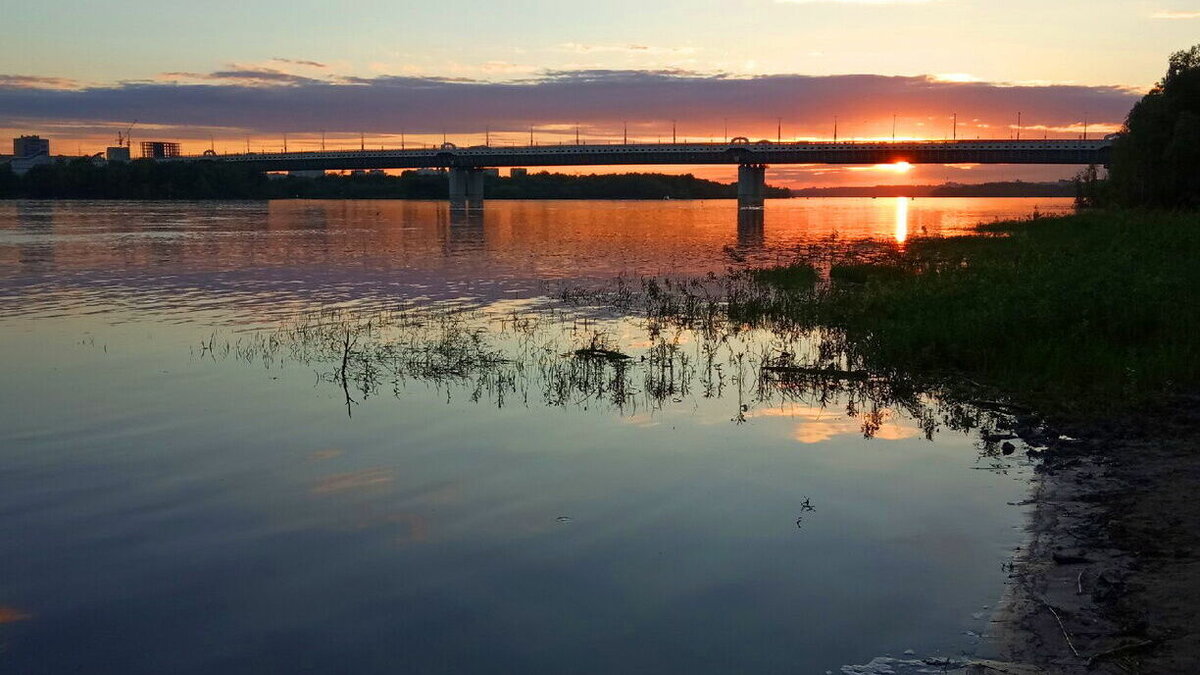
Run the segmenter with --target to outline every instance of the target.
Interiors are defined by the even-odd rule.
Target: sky
[[[1200,41],[1200,0],[632,0],[380,1],[245,0],[97,2],[0,0],[6,31],[0,46],[0,132],[48,135],[56,153],[100,152],[135,120],[134,140],[179,140],[186,152],[281,149],[286,135],[289,149],[413,145],[439,142],[508,144],[541,143],[573,141],[576,131],[589,143],[670,140],[720,140],[725,137],[827,139],[837,130],[840,138],[899,138],[1010,138],[1021,114],[1021,137],[1073,138],[1116,131],[1131,105],[1164,73],[1168,54]],[[798,167],[776,174],[792,185],[1063,177],[1064,168],[916,167],[905,175],[830,167]],[[716,177],[724,169],[696,169]]]

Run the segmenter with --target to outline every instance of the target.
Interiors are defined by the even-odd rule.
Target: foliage
[[[76,159],[35,167],[20,178],[0,166],[0,198],[147,199],[446,199],[448,189],[446,176],[410,171],[398,176],[379,173],[342,175],[328,174],[320,177],[268,176],[243,167],[215,162],[156,162],[152,160],[99,164],[87,159]],[[641,173],[575,176],[543,172],[514,177],[487,176],[484,194],[490,199],[661,199],[665,197],[680,199],[735,198],[737,185],[720,183],[685,175]],[[787,197],[788,190],[768,187],[768,197]]]
[[[1171,54],[1166,75],[1129,113],[1124,130],[1114,145],[1109,184],[1112,203],[1124,206],[1189,207],[1200,206],[1200,110],[1200,44],[1187,50]]]
[[[19,179],[11,170],[10,163],[0,164],[0,199],[14,198],[18,195]]]
[[[795,297],[793,305],[763,305],[770,312],[780,308],[795,319],[845,329],[849,343],[870,369],[936,376],[940,373],[977,379],[1045,410],[1086,416],[1156,402],[1156,397],[1200,384],[1200,283],[1200,229],[1193,214],[1098,211],[1063,217],[997,224],[987,228],[996,233],[945,239],[917,240],[869,273],[870,265],[845,266],[867,283],[818,286]]]
[[[802,289],[811,286],[818,278],[818,273],[812,266],[804,264],[754,269],[749,272],[755,281],[782,289]]]

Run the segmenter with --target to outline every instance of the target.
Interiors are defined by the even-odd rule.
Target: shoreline
[[[1065,427],[1075,440],[1059,440],[1043,453],[1031,486],[1032,510],[1026,528],[1028,539],[1014,560],[1007,585],[977,660],[962,672],[982,674],[1191,673],[1200,661],[1200,646],[1193,636],[1200,619],[1200,507],[1190,498],[1200,490],[1200,460],[1193,435],[1200,413],[1190,411],[1164,419],[1140,420],[1105,428],[1090,425]],[[1187,397],[1179,403],[1194,404],[1199,400]]]
[[[805,262],[764,271],[757,276],[778,294],[742,299],[749,316],[776,314],[801,322],[839,327],[862,368],[906,372],[916,380],[983,382],[981,393],[964,392],[967,403],[985,393],[1013,403],[1019,412],[1010,429],[1036,461],[1026,542],[1011,564],[1009,584],[980,654],[990,656],[964,668],[967,673],[1200,673],[1200,508],[1200,405],[1196,297],[1200,276],[1194,262],[1200,235],[1193,212],[1115,210],[981,225],[977,235],[910,241],[901,252],[881,254],[877,260],[833,260],[829,285],[808,292],[814,269]]]

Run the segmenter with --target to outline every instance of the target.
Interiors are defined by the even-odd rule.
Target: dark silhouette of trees
[[[1129,113],[1124,129],[1114,145],[1105,200],[1121,206],[1188,207],[1200,206],[1200,45],[1171,55],[1166,75]]]
[[[13,175],[7,165],[0,165],[0,198],[69,199],[270,199],[293,198],[334,199],[447,199],[447,176],[409,171],[398,176],[376,173],[343,175],[329,174],[319,177],[269,176],[237,165],[214,162],[157,162],[150,160],[103,164],[83,157],[34,167],[23,176]],[[736,185],[704,180],[694,176],[639,173],[576,176],[544,172],[512,177],[487,176],[484,190],[488,199],[680,199],[735,198]],[[768,197],[789,197],[787,189],[768,188]]]

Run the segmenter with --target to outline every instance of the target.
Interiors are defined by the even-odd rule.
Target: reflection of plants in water
[[[735,402],[734,423],[746,423],[756,410],[793,404],[822,409],[840,407],[866,437],[873,437],[897,411],[911,418],[928,438],[938,429],[996,428],[1001,414],[953,402],[942,393],[924,391],[899,375],[870,373],[856,366],[854,353],[841,332],[792,324],[753,328],[711,308],[716,303],[695,285],[686,294],[669,301],[686,319],[659,312],[640,320],[584,318],[553,311],[502,314],[417,308],[363,315],[348,311],[328,311],[304,315],[276,330],[245,336],[218,345],[215,335],[202,344],[201,353],[275,367],[294,362],[314,368],[320,380],[340,387],[349,413],[360,400],[387,393],[400,397],[410,383],[432,385],[448,399],[461,395],[503,407],[511,404],[610,409],[626,414],[709,399]],[[659,287],[660,299],[669,292]]]

